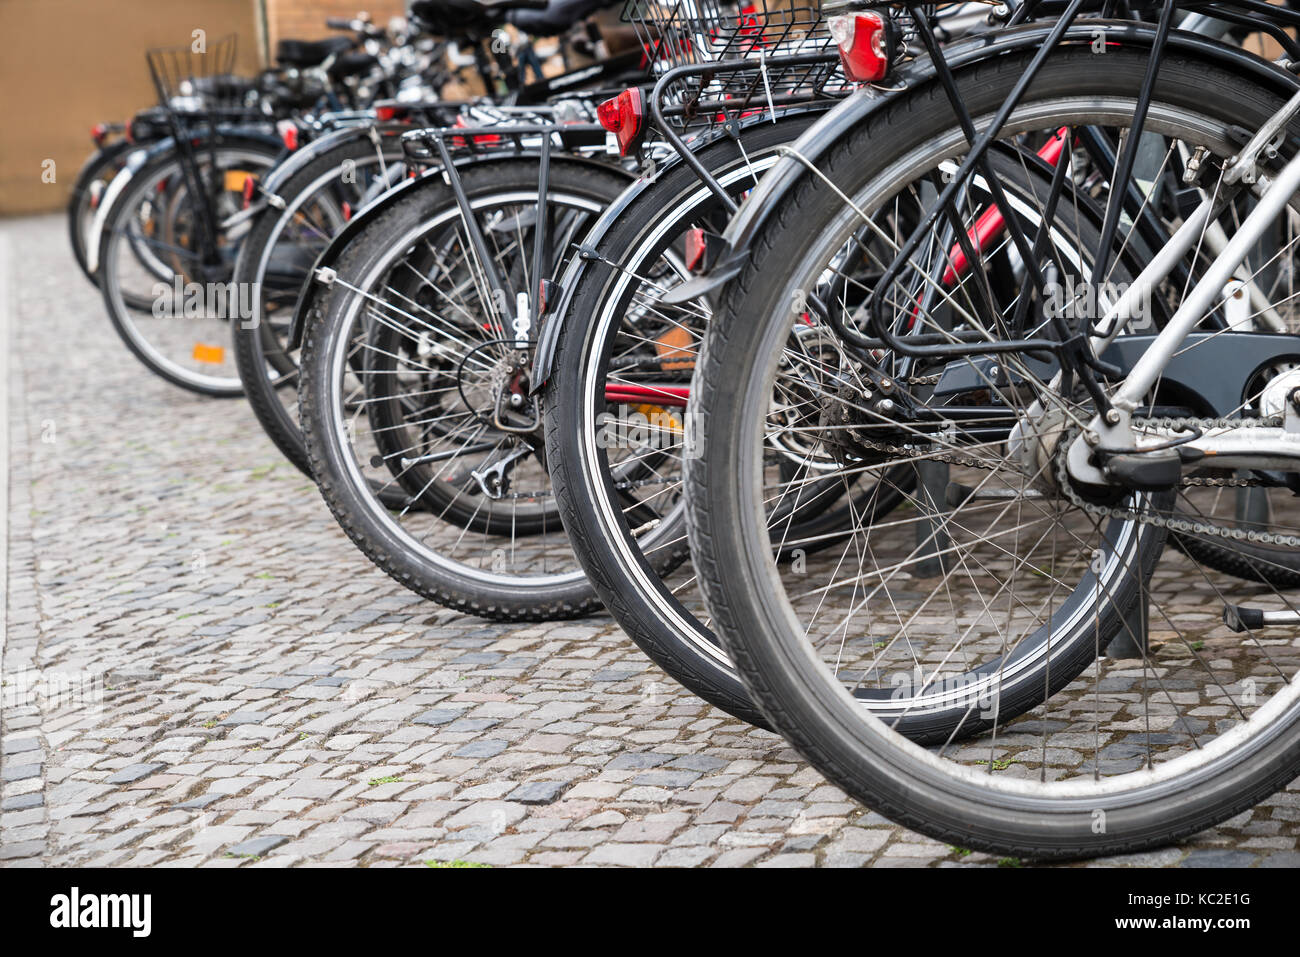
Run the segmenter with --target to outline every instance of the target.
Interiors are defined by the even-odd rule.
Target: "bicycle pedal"
[[[1107,456],[1103,470],[1108,478],[1125,488],[1137,491],[1159,492],[1171,489],[1177,486],[1181,478],[1182,468],[1182,459],[1176,448],[1150,452],[1122,453]]]
[[[1300,610],[1268,610],[1236,605],[1225,605],[1223,619],[1228,628],[1237,633],[1273,625],[1300,624]]]

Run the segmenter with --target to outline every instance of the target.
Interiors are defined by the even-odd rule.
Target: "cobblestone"
[[[77,695],[6,697],[0,732],[3,774],[0,858],[4,865],[383,866],[462,860],[495,865],[746,866],[992,866],[993,859],[919,838],[848,800],[773,735],[748,726],[695,699],[654,668],[607,618],[512,626],[484,622],[426,603],[374,569],[339,531],[310,482],[280,458],[243,403],[195,397],[152,376],[129,355],[109,326],[98,294],[74,272],[60,217],[0,224],[0,261],[7,283],[8,503],[4,672],[60,680]],[[1097,863],[1126,866],[1296,866],[1300,795],[1295,785],[1230,821],[1174,847]]]

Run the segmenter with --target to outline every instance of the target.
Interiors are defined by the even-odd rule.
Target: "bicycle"
[[[1266,630],[1300,620],[1292,599],[1269,572],[1293,569],[1297,554],[1290,494],[1296,464],[1286,438],[1297,425],[1289,287],[1297,184],[1297,84],[1292,74],[1246,53],[1172,31],[1175,3],[1164,3],[1154,27],[1108,20],[1075,24],[1082,4],[1071,2],[1057,22],[991,34],[997,54],[968,68],[948,62],[931,32],[921,29],[933,78],[878,106],[853,96],[792,147],[728,226],[719,260],[718,304],[690,390],[701,455],[686,462],[690,546],[716,630],[769,723],[836,784],[889,818],[956,845],[1038,858],[1125,852],[1174,840],[1228,817],[1288,783],[1300,767],[1293,643]],[[797,574],[772,549],[773,442],[789,440],[820,451],[843,482],[905,466],[919,477],[903,511],[853,525],[848,541]],[[960,718],[979,738],[958,743],[956,731],[923,749],[873,713],[881,701]],[[1134,265],[1123,254],[1141,239],[1134,218],[1122,215],[1130,191],[1171,215],[1172,233]],[[1294,58],[1291,10],[1218,3],[1185,5],[1227,20],[1259,17]],[[1227,576],[1163,547],[1169,537],[1211,538],[1241,566]],[[1218,511],[1223,489],[1264,489],[1269,506],[1246,516]],[[1074,149],[1090,129],[1121,145],[1109,170]],[[1156,179],[1132,182],[1144,133],[1162,144]],[[1121,633],[1139,648],[1140,665],[1106,661],[1100,652]],[[1192,590],[1223,604],[1221,624],[1181,596]],[[1254,601],[1239,604],[1243,568],[1260,580]],[[1285,332],[1243,331],[1273,312]],[[1052,165],[1039,152],[1054,139],[1069,146]],[[1082,307],[1069,290],[1083,285],[1096,295]],[[1010,7],[1013,28],[1033,5]],[[1119,333],[1150,318],[1154,331]]]

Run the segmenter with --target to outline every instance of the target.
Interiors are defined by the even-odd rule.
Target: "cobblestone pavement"
[[[990,866],[1015,863],[961,852],[894,826],[848,800],[773,736],[731,719],[677,688],[604,618],[525,626],[489,624],[441,609],[411,595],[370,566],[337,529],[311,485],[280,458],[242,402],[199,399],[154,378],[127,353],[106,321],[98,296],[74,270],[59,217],[0,223],[0,310],[8,313],[8,550],[0,858],[6,865],[394,866],[452,860],[502,865]],[[1300,864],[1300,789],[1293,788],[1180,846],[1097,864],[1286,866]]]

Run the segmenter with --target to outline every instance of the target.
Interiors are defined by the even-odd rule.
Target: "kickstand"
[[[946,492],[949,482],[949,465],[944,462],[923,460],[915,463],[918,481],[917,497],[919,507],[924,509],[928,515],[916,522],[916,555],[918,559],[912,569],[913,574],[925,577],[933,577],[945,574],[945,553],[950,546],[950,539],[945,527]]]
[[[1125,614],[1123,626],[1105,649],[1105,656],[1114,659],[1139,659],[1145,656],[1148,646],[1149,604],[1147,588],[1143,583],[1139,588],[1139,595]]]

